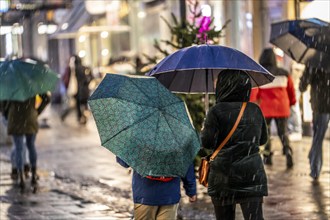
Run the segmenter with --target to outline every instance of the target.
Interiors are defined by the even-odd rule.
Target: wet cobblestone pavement
[[[131,198],[131,174],[116,163],[114,155],[107,150],[101,147],[95,124],[91,118],[86,126],[79,126],[72,116],[67,121],[61,123],[55,110],[51,109],[53,117],[49,119],[50,129],[40,129],[36,140],[39,168],[38,173],[40,177],[38,193],[34,194],[28,188],[23,195],[10,178],[10,164],[9,160],[10,146],[0,146],[0,220],[29,219],[33,220],[52,219],[91,219],[95,220],[114,219],[133,219],[132,211],[133,205]],[[293,169],[287,171],[285,158],[282,154],[280,143],[277,137],[273,137],[273,146],[275,153],[272,167],[266,166],[268,178],[269,196],[264,199],[264,219],[282,220],[287,219],[330,219],[330,143],[328,139],[324,143],[324,163],[321,176],[318,182],[313,182],[309,174],[309,167],[307,157],[311,142],[311,137],[305,137],[299,142],[292,142],[295,164]],[[204,187],[198,185],[198,199],[196,203],[190,204],[187,197],[182,194],[178,215],[178,219],[215,219],[211,202]],[[236,219],[244,219],[238,206]]]

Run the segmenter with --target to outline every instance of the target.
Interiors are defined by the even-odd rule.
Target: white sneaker
[[[289,135],[289,140],[295,142],[295,141],[299,141],[302,140],[302,134],[300,133],[292,133],[290,134]]]

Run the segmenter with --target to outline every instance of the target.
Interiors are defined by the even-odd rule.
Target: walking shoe
[[[17,181],[18,179],[18,170],[16,168],[12,168],[12,171],[10,175],[12,180]]]
[[[39,176],[37,174],[37,168],[36,167],[32,167],[31,169],[32,173],[31,184],[32,186],[36,186],[37,185],[37,181],[39,178]]]
[[[268,155],[264,154],[263,155],[263,161],[265,165],[272,165],[272,157],[273,153],[271,151]]]
[[[289,169],[293,167],[293,165],[292,150],[289,146],[286,151],[287,166],[288,170]]]
[[[25,178],[29,178],[30,166],[29,164],[25,164],[24,167],[24,172]]]
[[[23,193],[24,193],[25,187],[25,181],[24,177],[25,179],[23,171],[20,171],[18,172],[19,176],[19,184],[20,192]]]

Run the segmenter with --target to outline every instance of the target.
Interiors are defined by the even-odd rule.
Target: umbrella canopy
[[[142,176],[185,176],[188,168],[200,148],[200,142],[197,134],[191,122],[189,114],[183,101],[173,94],[157,81],[154,77],[121,75],[117,74],[107,74],[90,98],[88,102],[95,120],[101,141],[101,144],[123,160]]]
[[[50,69],[43,63],[34,60],[26,59],[18,59],[14,60],[10,60],[6,61],[0,63],[0,100],[24,101],[39,94],[45,93],[48,91],[52,91],[55,89],[57,82],[59,78],[57,74]]]
[[[214,83],[216,80],[219,73],[225,69],[234,69],[246,71],[251,78],[252,84],[253,87],[260,86],[271,82],[274,78],[274,76],[248,56],[241,52],[235,49],[223,46],[215,45],[200,45],[183,48],[168,56],[158,63],[147,75],[156,77],[163,85],[171,91],[179,93],[215,93]]]
[[[324,68],[330,70],[330,23],[314,18],[310,19],[300,20],[289,20],[275,23],[271,25],[271,31],[270,42],[281,49],[294,60],[300,63],[310,65],[317,68]]]

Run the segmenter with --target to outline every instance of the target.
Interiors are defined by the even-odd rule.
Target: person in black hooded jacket
[[[214,160],[210,165],[210,171],[208,181],[208,194],[211,196],[215,211],[216,218],[230,220],[235,218],[235,210],[236,204],[240,204],[245,219],[263,219],[263,213],[262,208],[263,196],[268,196],[267,179],[262,159],[259,153],[259,146],[267,143],[268,135],[266,123],[259,106],[249,101],[251,89],[251,82],[249,77],[244,71],[234,70],[224,70],[219,74],[216,86],[216,104],[210,110],[207,115],[201,135],[202,143],[204,148],[215,150],[225,138],[233,126],[237,118],[243,102],[248,102],[245,111],[237,128],[227,143],[220,151]]]

